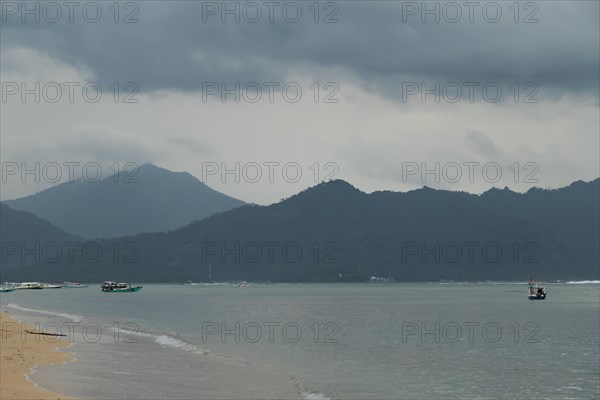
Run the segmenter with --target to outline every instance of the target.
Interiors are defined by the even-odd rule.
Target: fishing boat
[[[109,281],[104,281],[100,289],[104,292],[110,293],[133,292],[137,292],[141,290],[143,286],[133,286],[128,283],[120,283]]]
[[[373,283],[383,283],[394,282],[394,279],[391,277],[383,277],[371,276],[368,282]]]
[[[22,290],[29,289],[43,289],[43,285],[41,283],[37,282],[24,282],[20,283],[12,283],[11,286],[12,289]]]
[[[529,281],[529,286],[528,299],[531,300],[545,300],[545,299],[547,295],[544,287],[539,286],[535,286],[535,283],[532,277]]]
[[[89,287],[89,285],[85,284],[78,283],[74,282],[64,282],[63,288],[80,288]]]
[[[63,288],[63,286],[62,284],[58,284],[42,283],[43,290],[44,289],[58,289]]]

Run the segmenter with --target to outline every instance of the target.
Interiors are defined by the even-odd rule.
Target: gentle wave
[[[454,281],[452,282],[432,282],[433,284],[446,285],[527,285],[529,282],[517,281],[519,282],[505,281]]]
[[[600,284],[600,280],[585,280],[581,281],[569,281],[565,283],[567,284]]]
[[[226,282],[202,283],[204,282],[193,282],[191,283],[185,283],[182,285],[187,286],[234,286],[233,284]]]
[[[178,348],[185,351],[190,352],[201,355],[207,355],[210,351],[182,341],[169,336],[161,335],[154,338],[157,344],[170,347]]]
[[[145,337],[153,338],[156,343],[162,346],[170,347],[180,349],[184,351],[200,355],[208,355],[210,352],[210,350],[204,349],[194,345],[175,338],[171,336],[164,334],[158,334],[140,331],[136,331],[120,328],[110,327],[110,329],[115,331],[122,332],[128,332],[135,335]]]
[[[322,393],[318,392],[312,392],[305,389],[296,378],[292,376],[291,378],[294,383],[294,385],[298,391],[300,395],[303,400],[331,400],[331,398]]]
[[[73,314],[61,313],[46,310],[38,309],[34,309],[17,305],[18,304],[8,303],[5,308],[10,308],[21,311],[38,313],[55,316],[65,318],[73,321],[74,322],[79,322],[83,320],[83,316]]]
[[[325,395],[321,393],[313,393],[303,392],[302,395],[303,400],[330,400],[330,398]]]

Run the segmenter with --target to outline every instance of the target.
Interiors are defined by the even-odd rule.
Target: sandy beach
[[[35,327],[31,325],[26,325],[12,318],[9,313],[3,312],[0,316],[1,333],[0,348],[1,359],[0,368],[0,398],[4,400],[17,399],[66,399],[70,397],[48,391],[36,386],[25,377],[34,366],[62,364],[73,359],[69,353],[59,352],[56,348],[68,346],[68,341],[57,337],[43,336],[29,333],[25,331],[35,331]]]

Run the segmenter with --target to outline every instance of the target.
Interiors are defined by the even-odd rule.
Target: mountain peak
[[[319,195],[328,194],[350,195],[355,194],[364,194],[364,193],[346,181],[339,179],[323,182],[322,182],[305,190],[297,195],[298,196],[305,195],[311,193],[319,193]]]
[[[318,204],[322,205],[327,204],[334,204],[341,205],[351,203],[351,200],[359,197],[366,196],[366,194],[344,180],[338,179],[319,183],[319,184],[308,188],[284,201],[283,203],[306,204]]]
[[[145,163],[138,167],[137,170],[138,172],[147,173],[160,174],[164,175],[177,174],[183,174],[192,176],[189,173],[185,172],[178,172],[172,171],[166,168],[161,167],[150,163]],[[121,172],[128,172],[125,170]]]
[[[151,163],[145,163],[138,167],[139,172],[140,171],[150,171],[159,172],[174,173],[178,173],[162,167],[156,165]]]
[[[115,176],[109,176],[97,184],[85,183],[77,185],[57,185],[36,194],[7,202],[13,208],[34,213],[40,217],[69,232],[88,238],[124,236],[144,232],[154,232],[170,230],[183,226],[216,213],[226,211],[245,204],[245,203],[214,190],[187,172],[175,172],[150,164],[144,164],[136,168],[126,167]]]
[[[330,189],[339,190],[347,190],[359,192],[363,193],[362,192],[354,186],[348,182],[344,180],[340,179],[335,179],[337,180],[324,181],[314,186],[315,187],[322,187]]]

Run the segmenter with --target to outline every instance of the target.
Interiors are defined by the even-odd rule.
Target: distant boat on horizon
[[[373,283],[386,283],[395,282],[395,280],[391,277],[385,277],[371,276],[368,282]]]
[[[533,278],[530,278],[528,287],[529,291],[528,298],[530,300],[545,300],[545,299],[547,295],[544,287],[538,286],[536,288]]]
[[[89,285],[85,284],[78,283],[74,282],[64,282],[63,288],[80,288],[89,287]]]

